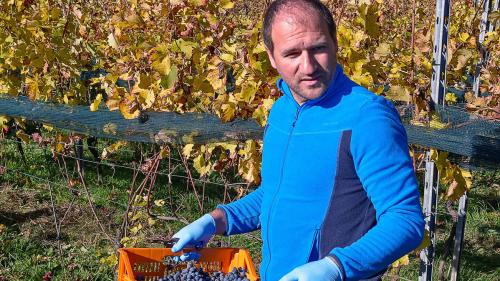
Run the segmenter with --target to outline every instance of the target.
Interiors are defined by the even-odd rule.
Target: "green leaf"
[[[166,89],[169,89],[174,87],[178,80],[178,69],[176,65],[172,66],[168,75],[162,77],[161,82],[161,86]]]
[[[181,52],[185,54],[186,58],[191,59],[193,51],[194,48],[198,48],[199,46],[197,43],[180,38],[173,42],[172,46],[172,50],[176,52]]]

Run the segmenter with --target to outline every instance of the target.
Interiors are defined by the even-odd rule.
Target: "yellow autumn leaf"
[[[118,141],[114,143],[103,149],[101,156],[102,159],[106,159],[112,154],[119,150],[121,148],[127,145],[127,142],[123,141]]]
[[[90,111],[94,112],[97,111],[103,97],[102,94],[98,94],[96,97],[96,99],[91,103],[90,107]]]
[[[31,77],[27,77],[25,81],[25,82],[27,86],[28,98],[29,96],[30,100],[37,100],[40,94],[40,83],[38,76]]]
[[[420,244],[414,251],[414,252],[418,253],[422,250],[426,248],[431,245],[430,236],[430,234],[428,230],[425,230],[424,232],[424,236],[421,243]]]
[[[136,234],[142,229],[143,229],[142,223],[141,225],[139,222],[139,224],[135,226],[130,229],[130,232],[135,235]]]
[[[452,60],[454,63],[456,60],[456,65],[454,69],[455,71],[459,71],[463,69],[467,64],[469,61],[473,56],[473,51],[469,49],[461,49],[457,51],[456,52],[453,57]]]
[[[9,121],[10,119],[6,116],[0,116],[0,127],[5,127],[5,126]]]
[[[167,75],[170,71],[171,65],[170,58],[167,56],[166,56],[161,60],[157,60],[152,63],[152,68],[162,75]]]
[[[133,88],[131,92],[133,94],[137,95],[140,103],[142,107],[142,109],[147,109],[151,108],[154,103],[156,98],[153,90],[140,88],[138,83],[136,83]]]
[[[129,95],[120,101],[119,107],[120,111],[125,119],[134,119],[138,117],[140,113],[139,106],[139,105],[136,99],[133,95]]]
[[[261,106],[260,104],[257,109],[253,112],[252,117],[253,118],[262,126],[264,126],[267,122],[268,113],[272,106],[275,100],[271,99],[264,99],[263,98]]]
[[[186,144],[183,148],[183,155],[188,158],[191,156],[191,153],[193,149],[194,145],[195,144]]]
[[[184,2],[184,0],[169,0],[170,4],[174,6],[183,4]]]
[[[455,103],[457,102],[457,98],[455,94],[453,93],[447,92],[449,93],[446,93],[445,97],[445,101],[449,103]]]
[[[391,266],[393,267],[397,267],[404,266],[409,264],[409,257],[408,255],[404,255],[404,256],[400,258],[394,262],[393,262]]]
[[[451,184],[449,185],[446,193],[445,196],[448,200],[456,201],[457,200],[465,193],[466,189],[465,181],[463,180],[453,180]]]
[[[195,169],[200,175],[201,176],[206,175],[211,169],[210,165],[207,165],[203,153],[200,153],[198,156],[193,159],[193,166]]]
[[[462,175],[465,181],[467,191],[468,190],[470,190],[472,185],[472,175],[470,171],[462,169],[460,169]]]
[[[214,70],[210,70],[207,75],[207,80],[211,85],[214,91],[219,91],[222,87],[224,84],[223,85],[223,80],[219,78],[219,70],[217,69],[212,69]]]
[[[237,99],[245,102],[248,103],[252,102],[254,100],[256,92],[258,88],[254,81],[249,81],[243,85],[240,93],[237,94]]]
[[[230,0],[220,0],[220,2],[219,3],[221,8],[226,9],[232,9],[234,7],[234,3]]]
[[[103,258],[100,259],[100,263],[103,264],[108,265],[106,266],[112,267],[118,264],[118,258],[116,254],[114,253],[113,253],[107,257]]]
[[[459,39],[462,43],[466,43],[470,36],[468,33],[463,32],[459,34]]]
[[[228,53],[225,53],[220,55],[221,60],[225,61],[226,62],[230,63],[234,61],[234,57],[233,55]]]
[[[247,181],[255,184],[259,184],[260,180],[260,162],[261,160],[257,151],[257,143],[252,140],[247,140],[245,144],[244,148],[239,150],[238,154],[243,157],[241,158],[238,167],[238,173]]]
[[[221,110],[222,108],[222,118],[221,116],[222,121],[227,122],[232,120],[235,116],[236,110],[236,106],[234,103],[230,102],[222,105]]]
[[[391,99],[391,100],[408,102],[411,101],[411,95],[410,91],[407,87],[398,85],[395,85],[390,87],[386,94],[385,94],[387,98]]]
[[[17,137],[22,140],[25,144],[29,143],[30,139],[30,136],[23,132],[24,131],[19,130],[17,131],[16,132],[16,137]]]
[[[375,59],[379,60],[377,59],[383,58],[390,55],[391,53],[390,44],[384,42],[380,44],[379,45],[376,49],[374,55]]]
[[[434,112],[431,116],[431,120],[429,123],[430,127],[436,129],[443,129],[448,128],[450,124],[449,123],[445,123],[441,121],[439,115],[438,115],[435,113]]]
[[[185,40],[181,38],[176,40],[172,44],[172,51],[178,52],[182,52],[186,57],[187,59],[191,59],[193,53],[193,49],[199,47],[199,45],[193,41]]]
[[[170,156],[170,150],[168,146],[164,146],[162,147],[161,148],[159,154],[159,158],[161,159],[165,159]]]
[[[161,199],[157,199],[159,200],[155,200],[154,203],[155,206],[161,207],[165,205],[165,200]]]
[[[108,36],[108,45],[114,49],[118,49],[118,43],[113,33],[110,33]]]

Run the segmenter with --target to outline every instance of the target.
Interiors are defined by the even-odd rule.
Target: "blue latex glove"
[[[297,267],[293,270],[281,278],[279,281],[342,281],[342,275],[338,266],[332,259],[326,257],[321,260],[310,262],[301,266]]]
[[[177,252],[181,250],[185,247],[193,247],[197,245],[205,246],[212,237],[214,236],[216,228],[215,221],[210,214],[206,214],[183,228],[172,236],[179,239],[172,247],[172,252]],[[199,258],[199,254],[192,252],[190,253],[185,253],[177,258],[181,261],[191,260]]]

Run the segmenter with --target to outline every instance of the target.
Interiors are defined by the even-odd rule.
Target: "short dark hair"
[[[272,41],[271,30],[272,25],[275,19],[279,12],[286,8],[302,7],[306,7],[311,9],[319,14],[323,19],[327,25],[328,29],[333,40],[336,41],[336,25],[332,15],[330,11],[323,3],[318,0],[274,0],[268,7],[264,15],[263,28],[263,38],[265,46],[271,51],[273,51],[274,46]]]

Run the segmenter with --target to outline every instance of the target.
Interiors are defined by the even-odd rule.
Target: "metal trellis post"
[[[476,69],[474,77],[473,90],[475,96],[480,96],[479,90],[480,80],[480,75],[481,69],[488,59],[488,54],[482,44],[483,44],[485,37],[487,32],[491,32],[495,29],[495,25],[491,24],[488,20],[488,18],[490,11],[494,11],[498,10],[500,0],[496,0],[492,6],[492,0],[483,0],[483,11],[480,22],[480,32],[478,41],[480,50],[480,59],[476,66]]]
[[[432,280],[432,274],[434,254],[435,244],[435,230],[437,206],[439,179],[439,174],[435,163],[431,159],[431,152],[426,152],[426,166],[424,190],[423,210],[425,217],[425,230],[429,232],[430,240],[430,245],[419,253],[421,261],[420,268],[419,281],[423,281]]]
[[[433,55],[433,67],[431,84],[432,100],[436,108],[444,105],[444,97],[446,89],[446,71],[448,36],[450,17],[450,12],[451,0],[436,0],[436,16]],[[426,223],[425,228],[429,233],[430,237],[430,245],[420,253],[421,262],[420,266],[419,281],[427,281],[432,280],[432,276],[435,244],[435,229],[439,180],[439,174],[435,163],[431,159],[431,152],[426,152],[426,161],[425,180],[423,209]]]
[[[468,200],[467,193],[464,193],[461,197],[459,201],[458,214],[458,220],[456,224],[456,229],[454,242],[454,246],[453,257],[452,262],[451,281],[455,281],[459,279],[458,278],[460,267],[460,260],[462,249],[463,241],[465,230],[466,216],[467,202]]]
[[[440,106],[444,105],[444,98],[446,87],[446,68],[448,47],[448,38],[450,18],[450,10],[451,0],[437,0],[436,5],[436,16],[433,55],[431,88],[432,94],[432,99],[436,106]]]

